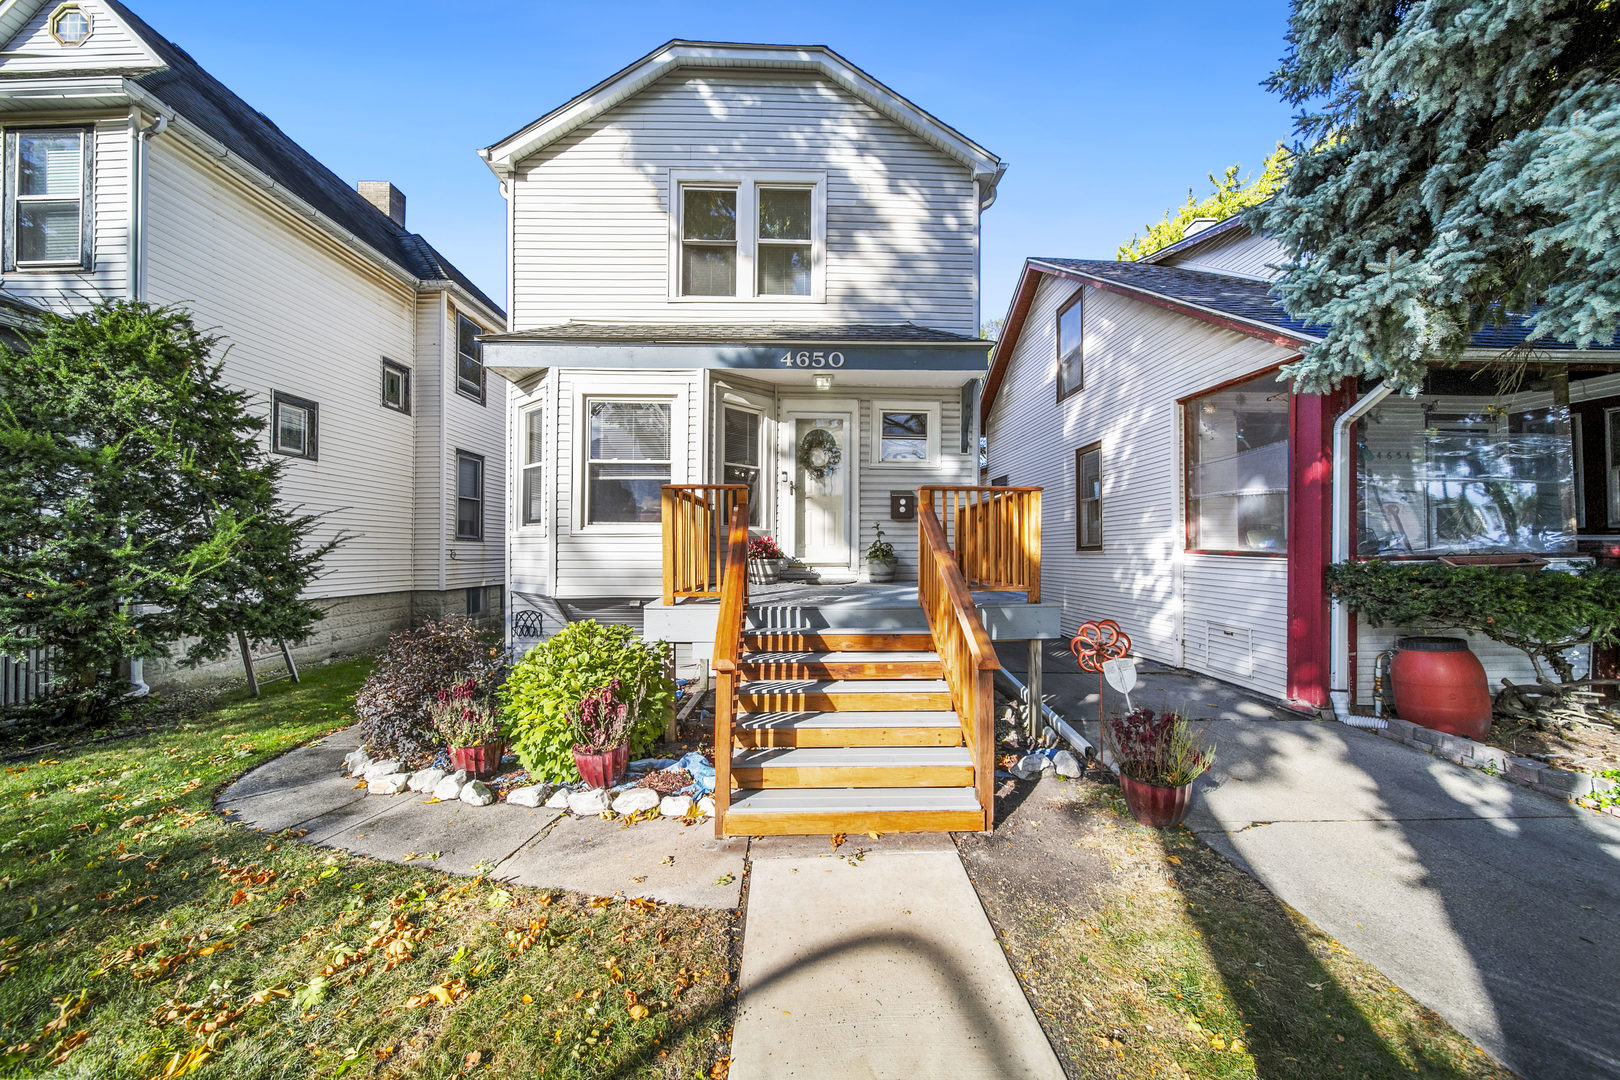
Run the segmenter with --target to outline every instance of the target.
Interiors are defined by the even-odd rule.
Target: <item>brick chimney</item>
[[[357,185],[357,190],[361,196],[403,228],[405,224],[406,197],[392,183],[385,181],[360,181]]]

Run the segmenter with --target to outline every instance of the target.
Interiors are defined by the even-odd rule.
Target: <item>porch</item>
[[[696,656],[708,658],[715,682],[716,835],[985,830],[993,826],[995,647],[996,641],[1026,641],[1033,659],[1031,700],[1038,700],[1039,642],[1059,636],[1059,605],[1040,601],[1040,489],[924,486],[916,490],[917,582],[913,584],[749,584],[747,571],[748,489],[743,485],[670,485],[663,487],[664,595],[644,609],[646,636],[691,645]]]

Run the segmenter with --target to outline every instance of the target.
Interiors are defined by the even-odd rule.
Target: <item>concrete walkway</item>
[[[852,839],[835,854],[825,838],[763,838],[753,842],[748,910],[730,1076],[735,1080],[838,1077],[844,1080],[927,1077],[1060,1079],[1065,1076],[1009,965],[947,834]]]
[[[1186,707],[1193,717],[1215,716],[1216,767],[1199,784],[1188,826],[1315,923],[1527,1080],[1620,1077],[1620,834],[1620,822],[1335,722],[1276,719],[1285,714],[1216,681],[1144,665],[1137,703]],[[1095,735],[1095,679],[1053,662],[1045,687],[1054,708]]]

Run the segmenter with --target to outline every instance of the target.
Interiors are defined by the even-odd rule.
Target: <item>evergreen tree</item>
[[[1403,390],[1417,386],[1429,362],[1458,360],[1474,331],[1511,313],[1530,315],[1532,334],[1581,347],[1613,340],[1620,314],[1620,5],[1604,0],[1294,0],[1286,56],[1266,85],[1298,108],[1296,164],[1282,193],[1249,213],[1252,224],[1284,244],[1292,263],[1275,293],[1290,315],[1329,328],[1288,371],[1301,391],[1320,391],[1359,375],[1384,378]]]
[[[1117,258],[1122,261],[1136,261],[1184,239],[1187,227],[1197,218],[1212,218],[1221,221],[1261,203],[1279,190],[1287,178],[1290,162],[1289,150],[1279,144],[1278,148],[1264,160],[1260,177],[1239,178],[1240,165],[1234,163],[1220,178],[1211,173],[1208,178],[1214,190],[1208,195],[1198,199],[1189,187],[1187,200],[1172,213],[1168,210],[1161,221],[1147,226],[1145,236],[1133,236],[1132,240],[1118,249]]]
[[[124,688],[116,673],[122,660],[166,655],[185,637],[184,663],[196,664],[224,655],[240,627],[253,639],[306,637],[321,613],[301,596],[336,541],[310,543],[315,518],[286,508],[275,496],[283,462],[267,453],[258,438],[266,422],[247,411],[248,396],[223,384],[216,339],[197,331],[182,310],[111,300],[77,317],[47,316],[28,352],[0,351],[0,570],[0,652],[14,655],[41,646],[55,650],[53,682],[81,715],[106,705]]]

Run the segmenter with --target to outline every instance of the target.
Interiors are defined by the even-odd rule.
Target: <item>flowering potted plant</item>
[[[1214,749],[1200,732],[1194,731],[1184,715],[1139,708],[1122,717],[1111,717],[1102,727],[1102,746],[1118,770],[1123,794],[1134,818],[1142,824],[1161,829],[1177,826],[1189,810],[1192,782],[1212,765]]]
[[[748,580],[755,584],[772,584],[778,581],[785,555],[775,540],[769,536],[750,538],[748,546]]]
[[[483,693],[475,676],[466,676],[457,679],[450,687],[438,690],[427,708],[430,725],[447,747],[452,768],[466,770],[469,775],[481,780],[488,780],[497,773],[507,745],[504,739],[494,703]]]
[[[876,538],[867,548],[865,554],[868,564],[868,577],[871,582],[888,582],[894,580],[897,564],[897,558],[893,545],[884,540],[884,533],[880,524],[874,523]]]
[[[636,718],[636,702],[620,699],[621,682],[616,678],[586,694],[569,714],[570,731],[574,741],[572,751],[575,765],[586,785],[596,788],[607,788],[619,783],[627,770],[630,734]]]

